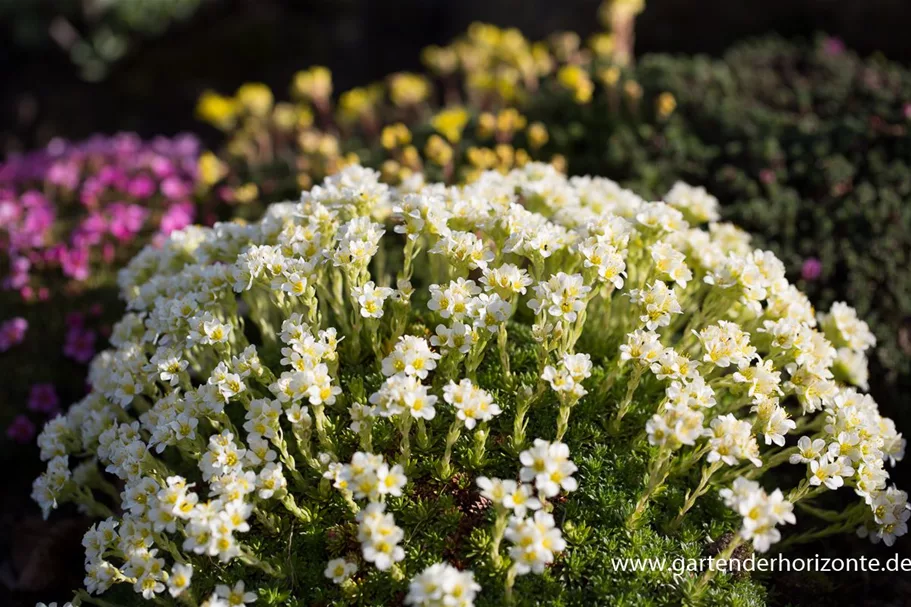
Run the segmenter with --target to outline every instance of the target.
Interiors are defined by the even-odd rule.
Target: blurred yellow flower
[[[645,7],[645,0],[604,0],[599,8],[599,17],[603,25],[608,28],[611,26],[613,15],[622,14],[635,16],[643,11]]]
[[[259,191],[257,185],[251,182],[237,187],[234,191],[234,200],[242,204],[248,204],[254,202],[259,195]]]
[[[630,98],[634,99],[638,99],[642,94],[642,87],[636,82],[632,80],[629,80],[624,83],[624,91]]]
[[[425,156],[429,161],[441,166],[449,165],[453,157],[453,151],[451,146],[442,138],[435,134],[430,136],[424,150]]]
[[[235,100],[212,91],[205,91],[200,97],[197,103],[196,112],[198,118],[222,130],[227,130],[233,127],[236,123],[237,114],[238,108]]]
[[[540,122],[535,122],[529,126],[526,133],[529,147],[536,150],[544,146],[549,139],[549,135],[545,125]]]
[[[612,66],[601,70],[598,73],[599,78],[607,87],[614,87],[619,80],[621,73],[620,68],[616,66]]]
[[[606,33],[596,33],[589,38],[588,45],[597,57],[602,58],[607,58],[613,53],[615,45],[613,35]]]
[[[517,149],[515,153],[515,167],[522,167],[526,165],[530,160],[529,154],[526,150],[522,149]]]
[[[272,92],[267,85],[260,83],[246,83],[237,89],[235,97],[238,103],[250,114],[257,117],[264,117],[268,115],[272,108],[274,100]]]
[[[325,101],[331,96],[333,88],[331,71],[327,68],[322,66],[314,66],[305,71],[301,71],[295,74],[292,87],[293,93],[300,97],[314,101]]]
[[[400,107],[415,105],[424,101],[430,96],[430,86],[426,78],[418,74],[402,72],[389,76],[389,82],[390,98],[395,106]]]
[[[594,86],[587,72],[581,67],[577,65],[565,65],[558,71],[557,78],[559,83],[565,88],[572,92],[576,101],[581,104],[587,103],[591,100],[594,89]]]
[[[467,152],[467,159],[470,164],[480,170],[487,170],[492,168],[496,165],[497,159],[496,153],[492,149],[481,147],[471,147]]]
[[[514,108],[509,108],[501,110],[497,116],[496,123],[496,132],[510,138],[514,133],[524,128],[527,122],[526,118]]]
[[[401,123],[395,123],[384,127],[381,133],[381,143],[385,150],[391,150],[401,146],[408,145],[411,141],[411,132],[405,124]]]
[[[198,161],[198,173],[201,180],[206,186],[212,186],[223,178],[228,172],[227,167],[214,153],[207,151],[201,154]]]
[[[458,69],[459,59],[455,49],[451,47],[442,47],[433,45],[427,47],[422,51],[421,55],[423,63],[431,71],[439,75],[444,76],[450,75]]]
[[[550,164],[561,173],[565,173],[567,164],[566,163],[566,158],[562,155],[557,154],[552,157]]]
[[[381,97],[383,88],[381,84],[374,84],[367,87],[362,87],[354,88],[341,94],[339,100],[339,119],[341,122],[348,123],[356,121],[371,113],[374,107]]]
[[[421,166],[421,157],[416,147],[412,145],[408,145],[402,151],[401,160],[403,164],[415,170],[419,170]]]
[[[485,112],[479,115],[477,129],[478,137],[485,139],[493,136],[496,129],[496,125],[497,121],[495,116],[491,113]]]
[[[663,92],[658,97],[656,101],[656,110],[660,118],[664,119],[674,112],[676,108],[676,101],[673,95],[669,92]]]
[[[463,107],[457,106],[442,110],[431,119],[431,124],[434,129],[443,136],[451,143],[456,144],[461,140],[462,133],[469,119],[469,112]]]

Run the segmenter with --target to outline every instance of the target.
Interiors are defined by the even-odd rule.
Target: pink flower
[[[821,274],[822,269],[822,265],[819,259],[815,258],[809,258],[804,261],[801,270],[801,276],[804,280],[811,281],[818,279]]]
[[[147,175],[141,175],[134,178],[128,185],[127,191],[131,197],[142,199],[147,198],[155,193],[156,185],[155,181]]]
[[[131,240],[142,228],[148,213],[144,208],[139,205],[116,203],[109,206],[110,220],[109,231],[114,237],[123,242]]]
[[[83,281],[87,279],[90,273],[89,262],[89,250],[85,248],[71,248],[66,250],[61,256],[61,265],[63,273],[68,277],[78,281]]]
[[[79,327],[71,327],[68,331],[66,337],[63,351],[65,355],[83,364],[87,363],[91,360],[95,353],[96,332],[92,330]]]
[[[4,352],[19,344],[24,340],[28,327],[28,323],[23,317],[15,317],[0,324],[0,352]]]
[[[168,198],[173,201],[184,199],[190,193],[188,188],[181,179],[172,176],[167,178],[162,182],[161,189],[162,193]]]
[[[59,412],[59,398],[53,385],[48,383],[32,384],[27,405],[29,410],[38,413],[42,413],[51,416]]]
[[[836,37],[828,37],[825,41],[823,47],[826,54],[836,56],[842,54],[845,50],[845,45],[843,41]]]
[[[161,219],[160,230],[163,234],[167,235],[174,231],[181,229],[192,223],[194,216],[194,208],[192,204],[188,203],[182,203],[171,206]]]
[[[7,437],[17,443],[22,444],[28,444],[34,438],[36,429],[34,423],[29,418],[24,415],[18,415],[13,421],[7,429]]]

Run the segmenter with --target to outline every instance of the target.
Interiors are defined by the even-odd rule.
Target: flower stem
[[[709,488],[708,484],[711,477],[721,466],[724,463],[719,460],[703,467],[700,481],[696,488],[687,494],[686,501],[677,516],[669,526],[669,530],[675,531],[682,522],[685,515],[694,505],[698,498],[705,494]]]
[[[461,435],[461,431],[462,421],[456,417],[451,424],[447,434],[445,447],[443,457],[440,466],[440,474],[445,478],[449,478],[451,474],[451,456],[453,447]]]

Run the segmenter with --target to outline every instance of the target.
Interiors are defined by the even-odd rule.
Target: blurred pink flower
[[[4,352],[19,344],[24,340],[28,327],[28,323],[23,317],[15,317],[0,323],[0,352]]]
[[[79,327],[71,327],[67,332],[63,351],[66,356],[84,364],[89,362],[95,354],[96,333],[92,330]]]
[[[53,385],[48,383],[33,384],[29,393],[28,408],[31,411],[45,414],[49,416],[59,412],[59,398]]]
[[[822,269],[822,265],[819,259],[813,257],[805,260],[801,269],[801,276],[804,280],[811,281],[818,279],[821,274]]]
[[[11,440],[20,444],[29,444],[34,437],[36,430],[35,425],[26,415],[18,415],[7,428],[7,437]]]
[[[845,50],[845,44],[840,38],[834,37],[829,37],[824,41],[823,47],[826,54],[836,56],[842,54]]]

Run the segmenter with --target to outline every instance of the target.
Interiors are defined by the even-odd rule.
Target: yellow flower
[[[535,122],[529,126],[526,133],[529,147],[535,151],[545,145],[549,139],[548,131],[543,123],[539,122]]]
[[[551,73],[554,68],[554,60],[545,43],[536,43],[531,50],[533,60],[537,74],[543,76]]]
[[[312,113],[307,107],[299,106],[286,102],[276,103],[272,116],[272,122],[282,131],[291,131],[297,128],[307,128],[312,125],[313,119]]]
[[[527,123],[527,119],[514,108],[507,108],[498,113],[496,123],[496,129],[499,134],[510,138],[514,132],[523,129]]]
[[[588,45],[597,57],[602,58],[608,57],[613,53],[614,47],[614,39],[612,35],[607,33],[598,33],[591,36],[588,41]]]
[[[566,158],[562,155],[557,155],[552,156],[550,164],[560,172],[565,172],[566,168]]]
[[[495,81],[495,88],[500,97],[507,102],[513,102],[518,99],[522,90],[520,85],[521,79],[521,74],[517,69],[507,66],[503,66],[497,73]]]
[[[405,124],[401,123],[396,123],[383,128],[381,135],[381,144],[386,150],[391,150],[403,145],[408,145],[411,141],[411,132]]]
[[[227,167],[214,153],[207,151],[201,154],[198,161],[198,174],[203,183],[207,186],[212,186],[223,178],[228,172]]]
[[[390,97],[394,105],[401,107],[415,105],[424,101],[429,97],[430,91],[430,86],[427,80],[422,76],[417,74],[401,72],[390,76],[389,81]]]
[[[238,187],[234,191],[234,199],[241,204],[248,204],[254,202],[259,193],[258,186],[254,183],[248,183]]]
[[[515,152],[515,167],[522,167],[526,165],[530,160],[529,154],[526,150],[522,149],[517,149]]]
[[[497,157],[494,151],[488,148],[478,147],[472,147],[467,152],[467,158],[469,163],[473,166],[482,171],[492,168],[497,163]]]
[[[515,157],[515,152],[513,147],[508,144],[498,144],[495,149],[495,154],[498,160],[499,170],[507,170],[512,167]]]
[[[438,75],[445,76],[452,74],[458,68],[459,58],[454,48],[450,47],[442,47],[433,45],[425,48],[421,54],[422,60],[425,66],[430,70]]]
[[[292,87],[293,93],[303,98],[315,101],[322,101],[328,99],[332,93],[332,79],[331,72],[328,68],[321,66],[314,66],[307,70],[298,72],[295,74]]]
[[[491,24],[479,22],[473,22],[468,29],[468,38],[481,46],[494,47],[500,43],[502,32],[499,27]]]
[[[674,96],[669,92],[663,92],[658,97],[656,101],[656,110],[660,118],[665,119],[673,113],[677,105]]]
[[[339,121],[347,123],[355,122],[370,113],[382,95],[382,84],[375,84],[367,87],[362,87],[354,88],[341,94],[339,100]]]
[[[599,71],[598,75],[601,81],[608,87],[613,87],[619,80],[621,74],[619,66],[612,66]]]
[[[496,117],[491,113],[485,112],[480,114],[478,120],[477,133],[480,138],[488,138],[492,136],[496,129]]]
[[[436,131],[442,135],[451,143],[458,143],[461,139],[463,130],[469,119],[469,113],[464,107],[458,106],[445,109],[436,114],[431,120],[431,124]]]
[[[602,24],[609,28],[615,15],[625,15],[634,16],[642,12],[645,7],[645,0],[604,0],[599,8],[599,16]]]
[[[430,136],[424,150],[425,156],[432,162],[440,166],[446,166],[452,161],[453,153],[452,147],[442,138],[435,134]]]
[[[252,115],[258,117],[264,117],[268,115],[272,108],[274,99],[271,91],[267,85],[260,83],[245,83],[237,91],[235,97],[238,103],[248,112]]]
[[[197,103],[196,112],[198,118],[222,130],[227,130],[231,128],[235,125],[237,116],[237,104],[234,99],[223,96],[213,91],[206,91],[200,97]]]
[[[418,171],[422,165],[420,155],[416,147],[412,145],[409,145],[402,150],[401,160],[404,165]]]
[[[335,136],[329,134],[325,134],[320,137],[318,148],[318,153],[325,158],[333,158],[339,155],[339,142]]]
[[[577,65],[565,65],[559,71],[557,75],[558,82],[565,88],[572,92],[577,103],[583,104],[589,102],[592,97],[594,86],[588,74],[584,69]]]
[[[634,99],[638,99],[642,94],[642,89],[640,85],[636,82],[632,80],[629,80],[624,83],[624,91],[630,98]]]
[[[569,61],[574,54],[578,51],[581,44],[580,36],[574,32],[559,32],[551,36],[551,45],[559,61]]]
[[[398,183],[401,166],[396,160],[388,159],[382,163],[380,170],[382,181],[389,183]]]

